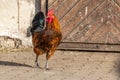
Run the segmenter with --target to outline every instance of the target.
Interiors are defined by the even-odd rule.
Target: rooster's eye
[[[46,17],[46,21],[49,23],[52,23],[53,19],[54,18],[49,17],[47,19]]]

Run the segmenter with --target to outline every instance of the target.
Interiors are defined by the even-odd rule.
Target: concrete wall
[[[31,21],[34,15],[36,9],[37,12],[38,10],[37,11],[38,7],[38,4],[36,8],[35,6],[35,2],[40,0],[37,0],[10,0],[0,0],[0,27],[0,49],[7,48],[12,48],[31,47],[32,45],[31,41],[31,37],[26,37],[27,29],[31,24]]]

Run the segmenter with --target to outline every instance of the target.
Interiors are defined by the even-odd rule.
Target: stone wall
[[[26,37],[27,29],[31,24],[32,19],[35,13],[35,10],[37,11],[39,11],[35,9],[37,9],[38,9],[38,4],[36,8],[35,6],[35,2],[39,0],[33,1],[35,0],[0,0],[1,5],[0,6],[0,49],[7,48],[19,48],[23,47],[27,48],[32,46],[31,39],[31,37]]]

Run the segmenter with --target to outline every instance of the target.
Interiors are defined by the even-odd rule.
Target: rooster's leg
[[[48,60],[46,60],[45,69],[48,70],[49,70],[48,65]]]
[[[38,63],[38,56],[40,55],[36,55],[36,60],[35,61],[36,67],[40,67]]]
[[[48,52],[47,52],[46,56],[46,60],[45,69],[48,70],[49,70],[48,65],[48,61],[50,58],[54,53],[55,49],[52,50]]]
[[[46,60],[45,69],[48,70],[49,70],[48,65],[48,55],[49,55],[47,51],[46,56]]]

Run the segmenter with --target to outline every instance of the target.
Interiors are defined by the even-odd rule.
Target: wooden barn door
[[[63,49],[80,50],[86,50],[105,51],[120,51],[120,0],[51,0],[51,2],[49,2],[49,8],[51,8],[55,9],[57,15],[60,21],[62,31],[63,35],[63,39],[61,45],[60,43],[59,49]]]

